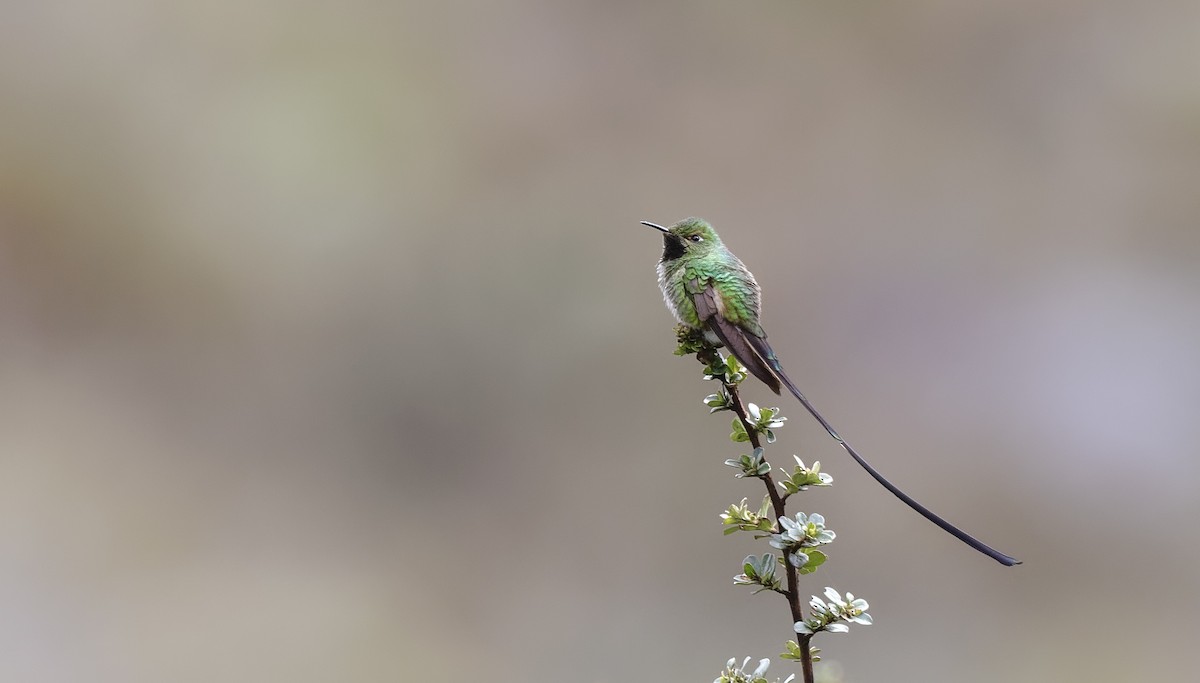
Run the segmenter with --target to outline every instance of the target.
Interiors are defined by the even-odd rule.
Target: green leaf
[[[794,660],[798,661],[802,659],[802,651],[798,643],[794,640],[790,640],[785,643],[785,651],[779,655],[781,659]]]
[[[823,552],[812,549],[806,549],[805,553],[808,557],[808,561],[803,566],[799,568],[799,573],[803,575],[814,573],[820,565],[826,561],[827,557]]]
[[[748,442],[750,439],[743,424],[740,419],[735,418],[732,422],[732,432],[730,436],[731,440],[735,442]]]

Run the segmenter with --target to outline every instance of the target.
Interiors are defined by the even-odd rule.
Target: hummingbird
[[[678,322],[702,333],[708,341],[716,346],[724,346],[746,369],[778,395],[785,386],[825,430],[877,482],[911,508],[964,543],[1008,567],[1021,562],[990,547],[940,517],[893,485],[863,458],[812,405],[787,375],[771,346],[760,322],[762,291],[756,280],[740,259],[727,249],[711,225],[700,218],[688,218],[668,228],[644,220],[642,224],[663,232],[663,252],[657,267],[658,282],[666,305]]]

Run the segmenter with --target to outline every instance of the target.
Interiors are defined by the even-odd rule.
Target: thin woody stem
[[[762,448],[758,432],[754,428],[754,423],[750,421],[747,410],[740,397],[737,385],[723,382],[724,389],[730,398],[730,405],[745,429],[751,444],[755,449]],[[786,575],[786,589],[782,593],[787,599],[794,623],[804,620],[803,609],[799,598],[798,579],[798,570],[787,558],[785,552],[784,563]],[[804,683],[815,683],[810,643],[812,634],[797,636],[797,642],[801,651],[801,667]],[[766,486],[776,520],[786,516],[785,503],[769,471],[760,477]],[[714,349],[706,349],[697,354],[697,359],[707,366],[721,359]]]

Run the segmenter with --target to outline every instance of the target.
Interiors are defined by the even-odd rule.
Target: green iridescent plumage
[[[816,410],[788,377],[766,339],[766,334],[759,321],[762,302],[761,288],[745,265],[727,249],[711,225],[699,218],[688,218],[668,228],[647,221],[642,223],[663,232],[663,253],[658,266],[658,280],[667,306],[680,323],[702,332],[710,343],[725,347],[752,374],[778,394],[785,385],[808,411],[868,474],[915,511],[968,545],[1005,565],[1020,564],[1017,560],[991,548],[940,518],[892,484],[859,455]]]
[[[680,323],[703,331],[710,342],[727,347],[751,373],[779,394],[782,384],[789,384],[759,322],[762,298],[761,289],[751,273],[740,260],[726,248],[711,225],[699,218],[688,218],[664,230],[664,251],[658,267],[658,279],[666,304]]]

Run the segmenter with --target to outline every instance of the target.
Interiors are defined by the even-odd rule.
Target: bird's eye
[[[693,242],[698,243],[703,241],[703,237],[699,235],[693,235],[688,238]]]

